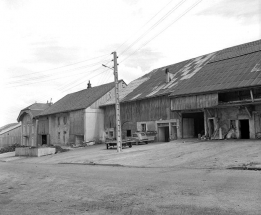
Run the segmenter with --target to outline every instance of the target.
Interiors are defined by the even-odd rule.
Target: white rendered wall
[[[85,109],[84,116],[84,140],[85,142],[90,141],[96,141],[101,140],[99,141],[104,141],[104,111],[101,109],[93,109],[89,107],[90,108]]]

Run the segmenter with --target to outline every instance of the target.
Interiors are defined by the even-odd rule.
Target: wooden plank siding
[[[170,111],[170,100],[168,96],[162,96],[160,97],[150,98],[148,99],[138,100],[131,102],[121,103],[120,105],[121,117],[121,122],[122,124],[128,122],[130,122],[133,126],[133,123],[136,127],[136,122],[145,121],[151,121],[162,120],[173,119],[176,117],[175,113]],[[105,118],[104,120],[105,128],[114,128],[115,126],[115,105],[109,105],[111,106],[107,106],[103,107],[105,112],[104,111]]]
[[[171,109],[172,111],[183,110],[188,110],[206,108],[216,106],[218,105],[218,95],[216,92],[215,94],[211,94],[201,95],[190,96],[175,98],[171,98]]]
[[[114,88],[108,92],[96,101],[90,106],[91,108],[95,109],[99,108],[99,106],[105,103],[113,97],[114,97],[115,93],[115,89]]]
[[[38,134],[45,135],[49,134],[49,122],[48,117],[41,117],[40,119],[39,117],[38,126]]]
[[[70,135],[84,135],[84,110],[79,110],[77,111],[71,111],[69,115],[70,119],[69,121],[70,125]]]

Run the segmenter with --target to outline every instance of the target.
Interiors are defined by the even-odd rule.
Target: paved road
[[[65,214],[178,214],[208,215],[223,214],[234,215],[261,214],[261,171],[202,169],[174,167],[156,168],[137,168],[102,166],[78,165],[70,164],[65,165],[59,164],[41,164],[6,162],[0,162],[0,215],[6,215]]]

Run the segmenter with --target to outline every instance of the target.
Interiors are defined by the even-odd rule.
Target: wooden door
[[[183,118],[183,138],[193,138],[195,137],[194,130],[194,119],[192,118]]]

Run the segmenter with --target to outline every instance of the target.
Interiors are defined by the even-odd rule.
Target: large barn
[[[156,69],[132,82],[128,85],[120,95],[121,122],[123,134],[123,138],[129,136],[134,132],[139,131],[152,131],[157,132],[157,141],[168,141],[179,138],[195,138],[199,136],[204,136],[214,139],[230,138],[245,139],[254,139],[261,130],[260,124],[261,102],[261,40],[256,41],[228,48],[171,65]],[[115,132],[115,107],[112,100],[101,107],[105,114],[105,130]]]

